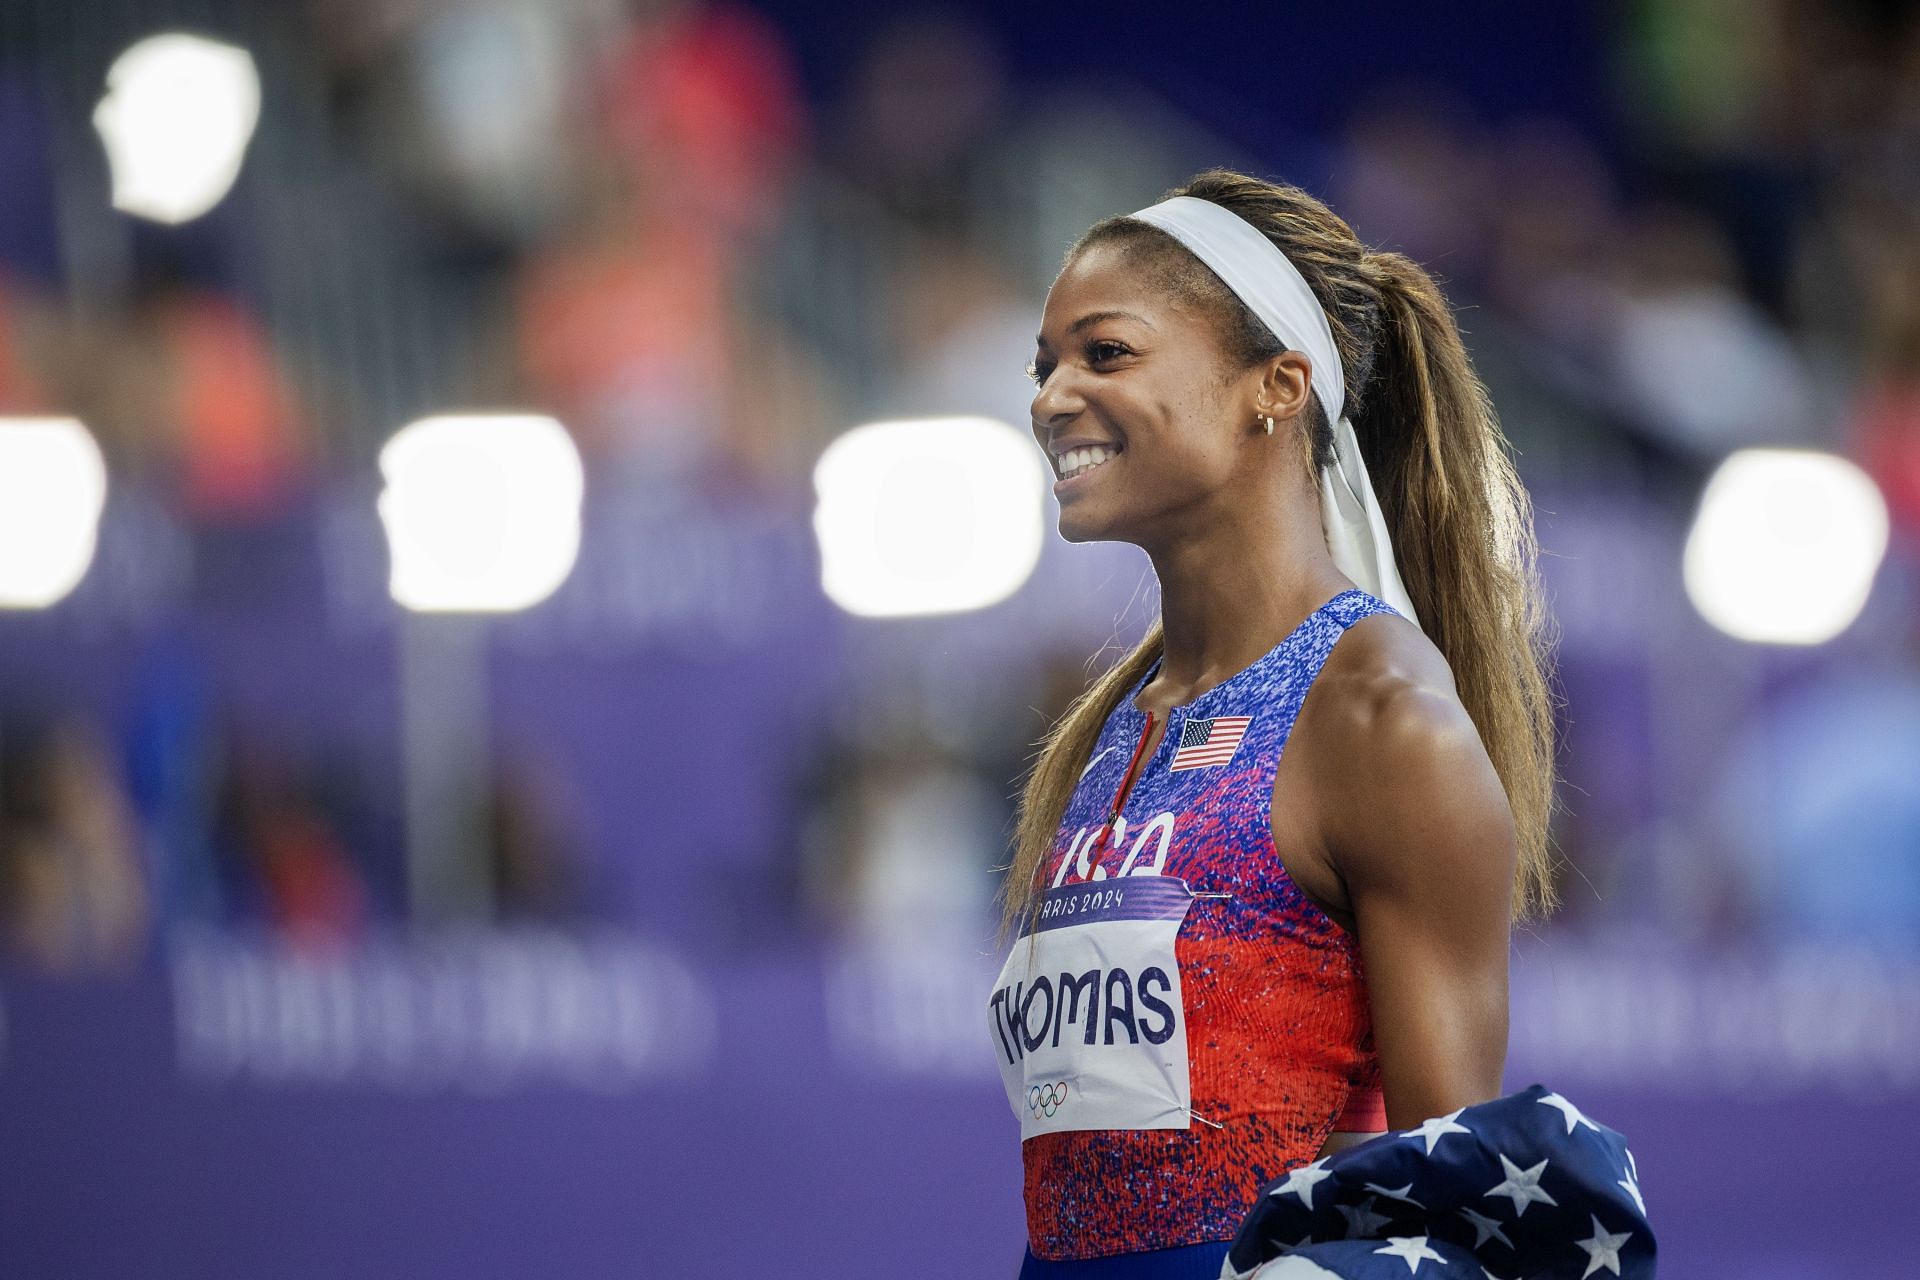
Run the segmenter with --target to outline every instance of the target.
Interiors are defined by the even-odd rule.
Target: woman
[[[1034,366],[1033,430],[1055,466],[1063,538],[1130,541],[1148,552],[1161,588],[1161,616],[1141,644],[1091,686],[1047,737],[1026,786],[1005,893],[1006,925],[1020,929],[990,1003],[995,1046],[1022,1132],[1029,1242],[1023,1277],[1214,1277],[1260,1189],[1317,1157],[1498,1096],[1506,1049],[1509,926],[1552,909],[1548,830],[1554,754],[1544,626],[1528,502],[1445,300],[1423,269],[1399,254],[1369,252],[1341,219],[1300,189],[1214,169],[1149,209],[1097,223],[1070,250],[1046,301]]]

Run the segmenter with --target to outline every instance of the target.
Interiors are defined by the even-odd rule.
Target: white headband
[[[1286,347],[1309,356],[1312,383],[1333,427],[1335,466],[1321,470],[1322,525],[1335,566],[1350,579],[1419,626],[1419,619],[1398,573],[1385,519],[1370,481],[1352,424],[1345,414],[1344,372],[1327,316],[1302,275],[1281,250],[1256,228],[1223,206],[1195,197],[1177,196],[1129,215],[1168,231],[1208,266],[1265,324]]]

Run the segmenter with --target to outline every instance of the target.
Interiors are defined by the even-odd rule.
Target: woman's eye
[[[1086,351],[1089,363],[1096,364],[1130,354],[1129,349],[1114,341],[1100,340],[1088,344]],[[1025,374],[1038,385],[1043,384],[1052,371],[1052,366],[1041,367],[1037,362],[1027,364]]]

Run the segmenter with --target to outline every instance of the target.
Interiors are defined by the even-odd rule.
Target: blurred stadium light
[[[0,418],[0,608],[44,608],[61,600],[82,580],[92,560],[108,481],[100,449],[83,424],[72,418]]]
[[[1850,626],[1865,604],[1889,541],[1888,507],[1871,477],[1846,458],[1814,450],[1756,448],[1737,451],[1723,461],[1707,484],[1686,543],[1684,569],[1685,589],[1702,616],[1725,633],[1749,641],[1808,645],[1826,642]]]
[[[397,603],[416,611],[506,612],[525,609],[547,598],[569,575],[579,551],[583,472],[579,454],[564,428],[554,419],[535,414],[433,415],[402,428],[381,450],[380,465],[386,486],[378,502],[391,553],[390,591]]]
[[[958,612],[988,607],[1015,593],[1032,574],[1041,553],[1047,472],[1028,433],[987,417],[956,417],[877,422],[853,428],[829,445],[816,464],[814,525],[821,552],[824,590],[842,609],[863,616],[900,616]]]
[[[252,57],[243,48],[182,33],[171,33],[143,39],[123,52],[108,71],[107,92],[93,113],[109,157],[115,208],[162,223],[182,223],[207,212],[225,196],[236,178],[259,117],[261,87]]]

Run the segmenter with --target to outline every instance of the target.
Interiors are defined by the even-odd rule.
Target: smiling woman
[[[1528,501],[1444,297],[1415,262],[1365,248],[1341,219],[1301,189],[1214,169],[1147,210],[1097,223],[1071,248],[1047,298],[1033,363],[1033,432],[1055,469],[1060,534],[1069,541],[1124,540],[1147,551],[1161,586],[1162,613],[1140,645],[1094,683],[1046,737],[1026,786],[1004,894],[1006,931],[1020,934],[990,998],[993,1044],[1022,1133],[1031,1277],[1212,1276],[1261,1188],[1287,1171],[1378,1134],[1497,1097],[1506,1049],[1509,927],[1552,908],[1547,829],[1554,779],[1549,654]]]

